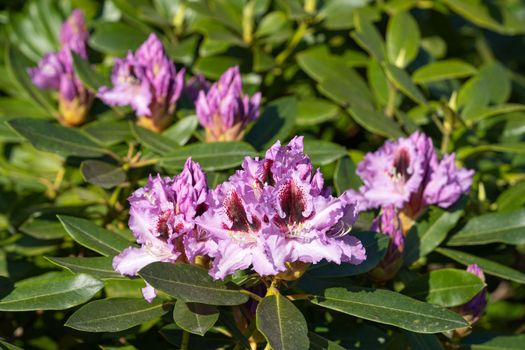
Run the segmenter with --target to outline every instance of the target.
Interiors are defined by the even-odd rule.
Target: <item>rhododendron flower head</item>
[[[140,269],[154,261],[173,262],[179,261],[193,263],[196,256],[207,254],[209,249],[214,249],[214,242],[209,240],[202,236],[203,232],[195,227],[194,218],[202,214],[206,208],[207,185],[205,176],[198,164],[188,159],[182,172],[174,178],[150,177],[146,185],[133,193],[129,198],[130,206],[130,213],[129,226],[140,247],[130,247],[114,258],[113,265],[114,269],[124,275],[135,276]],[[145,297],[154,296],[149,285],[144,291]]]
[[[138,116],[138,123],[142,126],[157,132],[163,130],[171,123],[176,107],[176,103],[180,96],[184,85],[184,68],[177,72],[174,64],[167,56],[161,42],[155,34],[151,34],[147,40],[137,49],[135,53],[129,52],[125,58],[116,60],[111,77],[113,87],[101,87],[97,96],[110,105],[122,106],[130,105]]]
[[[218,245],[213,257],[213,264],[210,272],[213,277],[222,279],[238,270],[250,268],[262,276],[276,276],[288,272],[291,267],[303,264],[315,264],[324,259],[336,263],[349,263],[358,264],[367,257],[361,242],[354,237],[346,234],[355,219],[355,206],[346,195],[337,198],[331,196],[324,186],[322,175],[319,170],[313,173],[310,161],[304,154],[302,137],[296,137],[285,147],[278,142],[268,150],[264,159],[246,157],[241,169],[209,194],[209,210],[202,216],[197,219],[197,224],[216,240]]]
[[[93,100],[93,96],[83,85],[75,74],[73,66],[73,60],[71,52],[76,52],[82,59],[87,59],[87,49],[86,45],[89,36],[82,11],[75,9],[60,29],[60,43],[61,47],[59,51],[46,54],[39,62],[37,67],[28,69],[28,72],[34,84],[42,89],[48,89],[58,91],[59,109],[59,121],[66,126],[72,126],[81,124],[85,121],[89,109]]]
[[[250,122],[258,118],[260,104],[261,94],[257,93],[251,98],[243,93],[243,86],[238,66],[228,69],[207,91],[203,90],[200,91],[196,101],[196,111],[199,122],[206,130],[206,139],[208,142],[219,141],[228,141],[241,140],[243,136],[246,125]]]
[[[472,182],[473,170],[456,168],[454,155],[446,155],[440,162],[431,139],[420,132],[415,132],[407,138],[401,138],[395,141],[388,141],[376,152],[368,153],[358,165],[356,173],[362,178],[364,184],[354,196],[363,200],[363,205],[361,209],[366,209],[393,206],[399,209],[404,209],[405,213],[414,218],[418,216],[426,206],[434,204],[446,209],[457,201],[462,194],[469,191]]]

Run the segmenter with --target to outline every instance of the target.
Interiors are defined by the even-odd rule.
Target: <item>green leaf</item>
[[[24,55],[16,48],[12,45],[9,45],[6,51],[5,63],[8,71],[20,89],[32,99],[37,105],[41,107],[51,116],[58,116],[58,113],[53,103],[49,97],[34,85],[26,70],[30,63]]]
[[[283,12],[279,11],[275,11],[269,13],[263,17],[258,26],[254,34],[255,37],[259,38],[273,34],[284,28],[288,22],[286,16]]]
[[[19,134],[30,141],[33,146],[40,150],[59,154],[64,156],[97,157],[104,155],[107,151],[83,134],[80,130],[72,128],[67,128],[44,120],[20,118],[8,121],[8,124]]]
[[[308,275],[319,277],[340,277],[351,276],[365,273],[376,267],[386,254],[390,242],[390,238],[384,234],[373,232],[356,232],[351,235],[360,240],[366,251],[367,259],[360,264],[356,265],[345,263],[339,265],[333,264],[321,264],[313,265],[308,271]]]
[[[74,69],[77,76],[83,84],[85,86],[92,92],[96,94],[101,86],[110,86],[109,80],[94,70],[87,61],[82,58],[75,52],[71,51],[73,62]]]
[[[256,322],[258,330],[262,333],[272,348],[276,350],[309,349],[308,327],[303,315],[289,300],[279,294],[266,296],[257,306],[256,317]]]
[[[103,287],[103,283],[91,276],[83,274],[73,275],[72,274],[54,274],[50,276],[41,276],[18,282],[12,292],[0,300],[0,311],[21,311],[44,310],[63,310],[80,304],[85,302],[91,298]]]
[[[101,143],[107,146],[113,145],[133,138],[128,121],[122,120],[97,120],[86,125],[82,128],[84,132]]]
[[[453,307],[461,305],[469,301],[485,287],[485,283],[477,276],[467,271],[455,269],[438,269],[418,277],[410,281],[402,292],[404,294],[417,299],[423,299],[430,303],[439,305],[445,307]]]
[[[194,143],[177,149],[177,150],[167,154],[160,158],[161,165],[169,169],[177,170],[182,169],[188,157],[192,156],[192,159],[200,164],[205,171],[212,171],[228,169],[235,167],[241,164],[245,156],[254,156],[257,154],[253,147],[244,142],[216,142],[214,143]]]
[[[521,208],[525,203],[525,181],[519,183],[511,185],[508,189],[501,193],[498,197],[496,201],[497,206],[499,212],[505,211],[509,211]]]
[[[388,104],[389,94],[389,83],[385,73],[381,65],[377,61],[372,59],[367,64],[367,77],[369,84],[377,102],[377,106],[385,106]]]
[[[154,287],[180,300],[215,305],[238,305],[247,301],[248,297],[235,289],[230,289],[220,281],[213,280],[209,275],[207,271],[197,266],[185,264],[176,264],[156,262],[146,266],[140,270],[139,275]]]
[[[266,106],[255,124],[246,136],[245,140],[259,150],[268,148],[277,140],[283,140],[288,137],[294,125],[297,111],[297,100],[293,97],[284,97],[273,101]]]
[[[385,58],[385,44],[380,34],[376,28],[362,13],[358,12],[354,12],[354,22],[357,30],[351,33],[352,38],[364,49],[379,62],[382,62]]]
[[[177,301],[173,311],[173,318],[176,324],[183,329],[191,333],[204,336],[209,329],[214,326],[219,317],[219,311],[216,306],[197,303],[186,303],[182,301]]]
[[[519,335],[499,336],[490,336],[488,341],[486,337],[479,339],[473,338],[472,340],[468,338],[465,340],[461,347],[469,350],[522,350],[525,339],[525,334],[517,334]]]
[[[30,218],[22,224],[19,228],[20,231],[28,235],[37,239],[46,240],[50,240],[63,238],[66,234],[66,233],[62,225],[56,220],[48,220],[40,218]]]
[[[488,118],[505,114],[510,114],[516,112],[520,112],[525,111],[525,105],[521,104],[507,103],[502,105],[490,106],[486,107],[482,109],[475,115],[469,116],[469,123],[475,123]]]
[[[486,214],[470,219],[463,229],[462,229],[448,241],[447,245],[453,246],[474,245],[479,245],[499,242],[507,244],[518,245],[525,243],[525,208],[511,212],[497,213],[492,213]]]
[[[422,104],[426,104],[427,100],[417,87],[413,84],[410,77],[406,71],[395,66],[391,64],[384,64],[385,69],[387,76],[392,83],[404,94],[417,103]]]
[[[310,343],[310,350],[343,350],[346,349],[336,343],[325,338],[315,333],[309,331],[308,336]]]
[[[163,155],[168,153],[173,152],[179,149],[179,144],[175,141],[165,136],[139,126],[135,123],[130,123],[130,128],[133,134],[137,140],[155,152]]]
[[[504,144],[489,144],[472,147],[464,147],[458,150],[457,157],[458,159],[463,160],[474,155],[479,153],[490,152],[514,153],[519,154],[525,154],[525,143],[506,143]]]
[[[318,140],[314,140],[306,139],[304,142],[304,149],[305,153],[310,157],[312,164],[317,165],[326,165],[331,163],[347,155],[347,150],[343,147],[337,144],[331,142]]]
[[[311,300],[314,304],[365,319],[385,324],[393,325],[403,329],[419,333],[437,333],[460,328],[467,327],[468,323],[459,315],[453,312],[435,305],[428,304],[391,291],[379,289],[359,287],[355,286],[344,288],[329,288],[314,296]]]
[[[348,109],[348,110],[354,120],[365,129],[372,133],[391,138],[397,138],[405,136],[401,129],[395,121],[387,117],[384,113],[369,109],[364,108],[356,105]]]
[[[345,191],[351,188],[356,189],[362,184],[361,179],[357,176],[356,171],[356,165],[350,157],[345,156],[338,161],[336,167],[334,174],[334,184],[337,194],[340,195]]]
[[[89,40],[90,46],[99,51],[116,56],[123,56],[130,50],[132,51],[138,48],[148,37],[148,33],[122,22],[99,22],[95,25],[95,29]]]
[[[503,279],[514,281],[518,283],[525,284],[525,274],[511,268],[487,259],[475,256],[470,254],[455,250],[443,248],[437,248],[436,251],[441,254],[464,265],[476,264],[487,274],[502,278]]]
[[[409,63],[415,59],[419,51],[420,39],[420,34],[417,22],[415,20],[410,14],[409,12],[398,12],[389,19],[386,35],[386,48],[389,60],[392,63],[398,67],[405,68]]]
[[[76,242],[88,248],[105,256],[113,256],[119,254],[124,249],[129,247],[130,243],[126,239],[119,235],[110,231],[104,229],[100,227],[88,220],[69,216],[60,215],[58,217],[65,229]]]
[[[0,349],[3,350],[23,350],[23,349],[19,347],[12,344],[6,342],[0,339]]]
[[[407,235],[407,239],[404,253],[405,265],[408,265],[414,262],[430,253],[444,241],[448,233],[457,223],[463,214],[463,210],[459,209],[453,210],[447,210],[432,206],[428,213],[411,228]]]
[[[309,99],[300,100],[297,104],[297,117],[296,121],[297,125],[305,126],[308,125],[315,125],[332,120],[338,116],[339,112],[338,106],[332,103],[322,99],[311,98]]]
[[[183,118],[167,129],[162,133],[162,137],[163,136],[171,141],[176,143],[180,146],[184,145],[189,141],[193,134],[196,130],[198,126],[198,121],[196,115],[192,115]]]
[[[122,276],[113,269],[112,264],[113,258],[111,257],[44,257],[49,261],[74,273],[85,273],[101,279],[114,278],[122,278]]]
[[[123,298],[112,298],[93,301],[83,306],[70,316],[66,322],[65,326],[79,330],[89,332],[117,332],[125,330],[150,320],[161,316],[167,312],[163,306],[162,302],[156,299],[149,303],[143,299]]]
[[[108,189],[116,186],[122,183],[126,180],[126,173],[121,167],[105,162],[97,160],[86,160],[81,163],[80,169],[84,179],[88,182]]]
[[[418,69],[413,73],[412,78],[413,82],[419,84],[451,79],[468,77],[478,73],[475,67],[463,61],[456,59],[450,59],[441,61],[433,62]]]

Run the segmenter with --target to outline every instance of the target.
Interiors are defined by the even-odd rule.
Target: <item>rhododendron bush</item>
[[[0,121],[0,349],[326,349],[523,349],[525,342],[525,77],[525,3],[514,1],[185,0],[27,0],[1,5]]]

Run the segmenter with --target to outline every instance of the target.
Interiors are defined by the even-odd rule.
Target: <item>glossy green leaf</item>
[[[308,329],[306,321],[300,311],[285,297],[279,294],[264,297],[257,307],[256,316],[257,328],[264,336],[272,348],[276,350],[294,350],[307,349],[309,346]]]
[[[404,135],[400,128],[394,120],[389,118],[383,113],[378,111],[366,109],[359,106],[354,106],[349,109],[349,112],[354,120],[361,126],[372,133],[378,134],[386,137],[395,138],[403,137]]]
[[[126,173],[123,168],[106,162],[95,160],[86,160],[81,163],[80,169],[83,176],[86,181],[93,184],[98,185],[104,188],[111,188],[116,186],[122,183],[126,180]]]
[[[97,120],[84,126],[82,130],[91,137],[95,139],[101,143],[107,146],[116,144],[133,138],[130,128],[130,124],[125,120]]]
[[[155,152],[161,154],[166,154],[178,150],[179,146],[177,142],[161,134],[156,133],[152,131],[141,127],[134,123],[130,123],[130,128],[132,132],[136,139],[149,148]]]
[[[305,153],[310,157],[312,164],[317,165],[324,165],[329,164],[347,155],[347,150],[343,147],[337,144],[325,141],[317,140],[312,140],[306,139],[304,142],[304,149]]]
[[[443,346],[439,339],[436,335],[428,334],[424,334],[409,332],[404,332],[407,339],[412,349],[423,350],[444,350]]]
[[[245,140],[259,150],[268,148],[277,140],[283,140],[288,137],[294,125],[297,112],[297,100],[293,97],[284,97],[273,101],[265,107],[260,116],[255,124],[246,136]]]
[[[429,254],[445,240],[448,233],[457,223],[463,214],[463,210],[459,209],[453,210],[447,210],[436,207],[432,207],[427,214],[412,227],[407,235],[407,239],[404,254],[405,264],[409,264]]]
[[[356,165],[350,157],[342,157],[337,163],[336,168],[334,174],[334,186],[338,195],[351,188],[356,190],[362,184],[361,179],[357,176],[356,171]]]
[[[164,131],[161,136],[163,136],[171,141],[176,143],[180,146],[184,145],[189,141],[193,134],[196,130],[198,126],[198,121],[196,115],[193,115],[182,118],[173,125]]]
[[[369,60],[367,67],[367,79],[372,91],[379,106],[387,106],[389,97],[390,90],[389,83],[386,75],[381,65],[375,60]]]
[[[216,142],[214,143],[194,143],[190,145],[178,148],[177,150],[166,154],[160,158],[161,165],[169,169],[182,169],[188,157],[192,157],[193,161],[198,162],[205,171],[211,171],[222,170],[232,168],[241,164],[245,156],[256,156],[256,151],[249,144],[242,142]]]
[[[384,66],[387,75],[389,79],[400,91],[411,99],[415,102],[421,104],[426,104],[427,100],[421,92],[412,82],[410,77],[406,71],[395,66],[391,64],[385,64]]]
[[[452,269],[439,269],[430,272],[414,279],[409,282],[402,291],[405,295],[445,307],[452,307],[461,305],[469,301],[485,287],[485,283],[480,278],[473,274],[464,270]]]
[[[91,298],[103,287],[103,283],[91,276],[83,274],[73,275],[64,273],[34,278],[22,281],[15,284],[15,288],[6,296],[0,300],[0,311],[20,311],[43,310],[60,310],[69,308],[85,302]]]
[[[488,244],[498,242],[509,244],[517,245],[525,243],[525,209],[521,209],[515,211],[503,213],[492,213],[486,214],[470,219],[463,229],[462,229],[449,240],[447,244],[451,246],[476,245]]]
[[[388,55],[389,61],[398,67],[402,68],[406,67],[409,63],[415,59],[418,53],[420,42],[420,34],[418,24],[409,12],[398,12],[390,17],[388,24],[386,35],[386,50]]]
[[[182,301],[177,301],[173,311],[173,319],[177,325],[188,332],[202,336],[216,323],[219,317],[219,311],[216,306],[197,303],[186,303]]]
[[[210,79],[218,80],[223,73],[229,68],[236,65],[239,65],[240,62],[238,58],[230,56],[218,56],[204,57],[200,56],[196,61],[193,67],[194,72],[202,74]]]
[[[83,306],[70,316],[66,322],[65,326],[79,330],[89,332],[117,332],[128,329],[132,327],[161,316],[168,311],[157,298],[150,303],[143,299],[123,298],[111,298],[93,301]]]
[[[525,202],[525,181],[509,186],[509,188],[501,193],[497,198],[496,203],[500,212],[505,211],[511,211],[519,208],[524,206]]]
[[[443,248],[437,248],[436,251],[441,254],[464,265],[476,264],[487,274],[499,277],[503,279],[514,281],[525,285],[525,274],[516,270],[493,261],[470,254],[455,250]]]
[[[419,84],[451,79],[468,77],[477,73],[476,68],[466,62],[456,59],[450,59],[441,61],[433,62],[418,69],[414,73],[412,77],[413,82]]]
[[[469,117],[469,122],[474,123],[478,122],[482,120],[501,115],[506,114],[525,111],[525,105],[521,104],[507,103],[503,104],[494,106],[489,106],[482,109],[476,114]]]
[[[62,267],[74,273],[81,273],[88,274],[101,279],[110,278],[122,278],[122,276],[113,269],[112,265],[113,257],[61,257],[63,258],[55,257],[46,257],[46,259],[57,265]]]
[[[141,30],[135,27],[122,22],[98,22],[95,26],[94,32],[91,36],[89,42],[92,47],[99,51],[117,56],[124,56],[129,50],[133,51],[141,45],[148,37],[148,33]]]
[[[6,342],[0,339],[0,349],[3,350],[23,350],[23,349],[19,347],[12,344]]]
[[[60,215],[59,219],[62,223],[65,229],[76,242],[88,248],[105,256],[112,256],[120,254],[121,251],[130,246],[129,241],[117,234],[100,227],[88,220],[69,216]]]
[[[19,228],[20,231],[28,235],[37,239],[46,240],[50,240],[63,238],[67,234],[61,224],[58,220],[49,220],[38,218],[30,218],[22,224]]]
[[[87,61],[80,57],[77,53],[72,51],[73,64],[75,72],[77,76],[86,87],[92,92],[97,93],[100,87],[105,86],[110,86],[110,83],[108,79],[97,72],[91,67]]]
[[[207,271],[197,266],[185,264],[175,264],[156,262],[147,266],[140,270],[139,275],[154,287],[180,300],[215,305],[238,305],[247,301],[248,297],[235,289],[229,289],[225,284],[220,281],[213,280],[209,275]]]
[[[385,59],[386,53],[385,44],[380,34],[376,28],[362,13],[356,12],[354,15],[354,22],[356,27],[355,31],[351,33],[352,38],[364,49],[379,62],[381,62]]]
[[[400,328],[419,333],[437,333],[468,326],[467,322],[460,316],[453,312],[435,305],[428,304],[391,291],[380,289],[357,287],[329,288],[320,293],[313,296],[311,300],[314,304],[365,319],[377,322],[396,326]]]
[[[503,144],[489,144],[472,147],[464,147],[459,150],[457,154],[458,159],[463,160],[467,158],[480,153],[489,152],[508,153],[525,154],[525,143],[508,143]]]
[[[67,128],[44,120],[19,118],[11,120],[8,123],[17,133],[29,140],[34,147],[40,150],[59,154],[65,156],[96,157],[102,156],[107,151],[82,133],[79,129]]]
[[[297,104],[297,117],[296,121],[297,125],[315,125],[332,120],[339,114],[339,110],[338,106],[332,103],[322,99],[315,99],[308,99],[300,100]]]
[[[321,264],[313,265],[308,271],[308,275],[319,277],[338,277],[358,275],[369,271],[376,267],[386,254],[390,241],[389,237],[381,233],[371,232],[358,232],[350,234],[360,240],[366,251],[367,259],[361,263],[357,265],[347,263],[343,263],[339,265],[335,264]]]

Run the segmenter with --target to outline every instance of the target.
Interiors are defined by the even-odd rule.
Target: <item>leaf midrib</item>
[[[194,287],[206,290],[216,291],[237,294],[241,295],[238,291],[227,289],[209,287],[192,284],[190,284],[186,282],[177,281],[165,279],[151,275],[148,275],[149,279],[154,280],[166,282],[175,284],[179,284],[183,286],[190,287]],[[140,275],[144,276],[144,273]]]
[[[87,285],[82,286],[82,288],[76,287],[70,289],[59,291],[59,292],[42,295],[33,295],[33,296],[21,299],[9,300],[5,300],[0,301],[0,307],[4,305],[9,304],[15,302],[19,302],[37,298],[41,298],[53,296],[61,294],[64,294],[76,291],[80,289],[82,289],[82,290],[86,288],[97,287],[97,284],[92,283]]]
[[[69,221],[70,222],[66,222],[66,226],[73,227],[82,233],[87,237],[91,239],[96,242],[97,242],[106,247],[110,249],[117,254],[121,253],[120,252],[119,250],[105,242],[97,238],[85,231],[77,225],[73,224]],[[102,255],[109,256],[109,254],[101,252],[101,251],[91,248],[90,248],[102,254]],[[71,233],[68,229],[68,233],[75,237],[75,234]],[[67,227],[66,228],[67,231]]]
[[[104,321],[112,319],[115,319],[131,315],[138,314],[153,310],[157,308],[162,308],[163,304],[159,304],[137,311],[132,311],[116,315],[112,315],[95,319],[91,319],[84,322],[76,322],[72,323],[66,322],[66,325],[87,325],[91,323],[96,321],[97,322]]]

